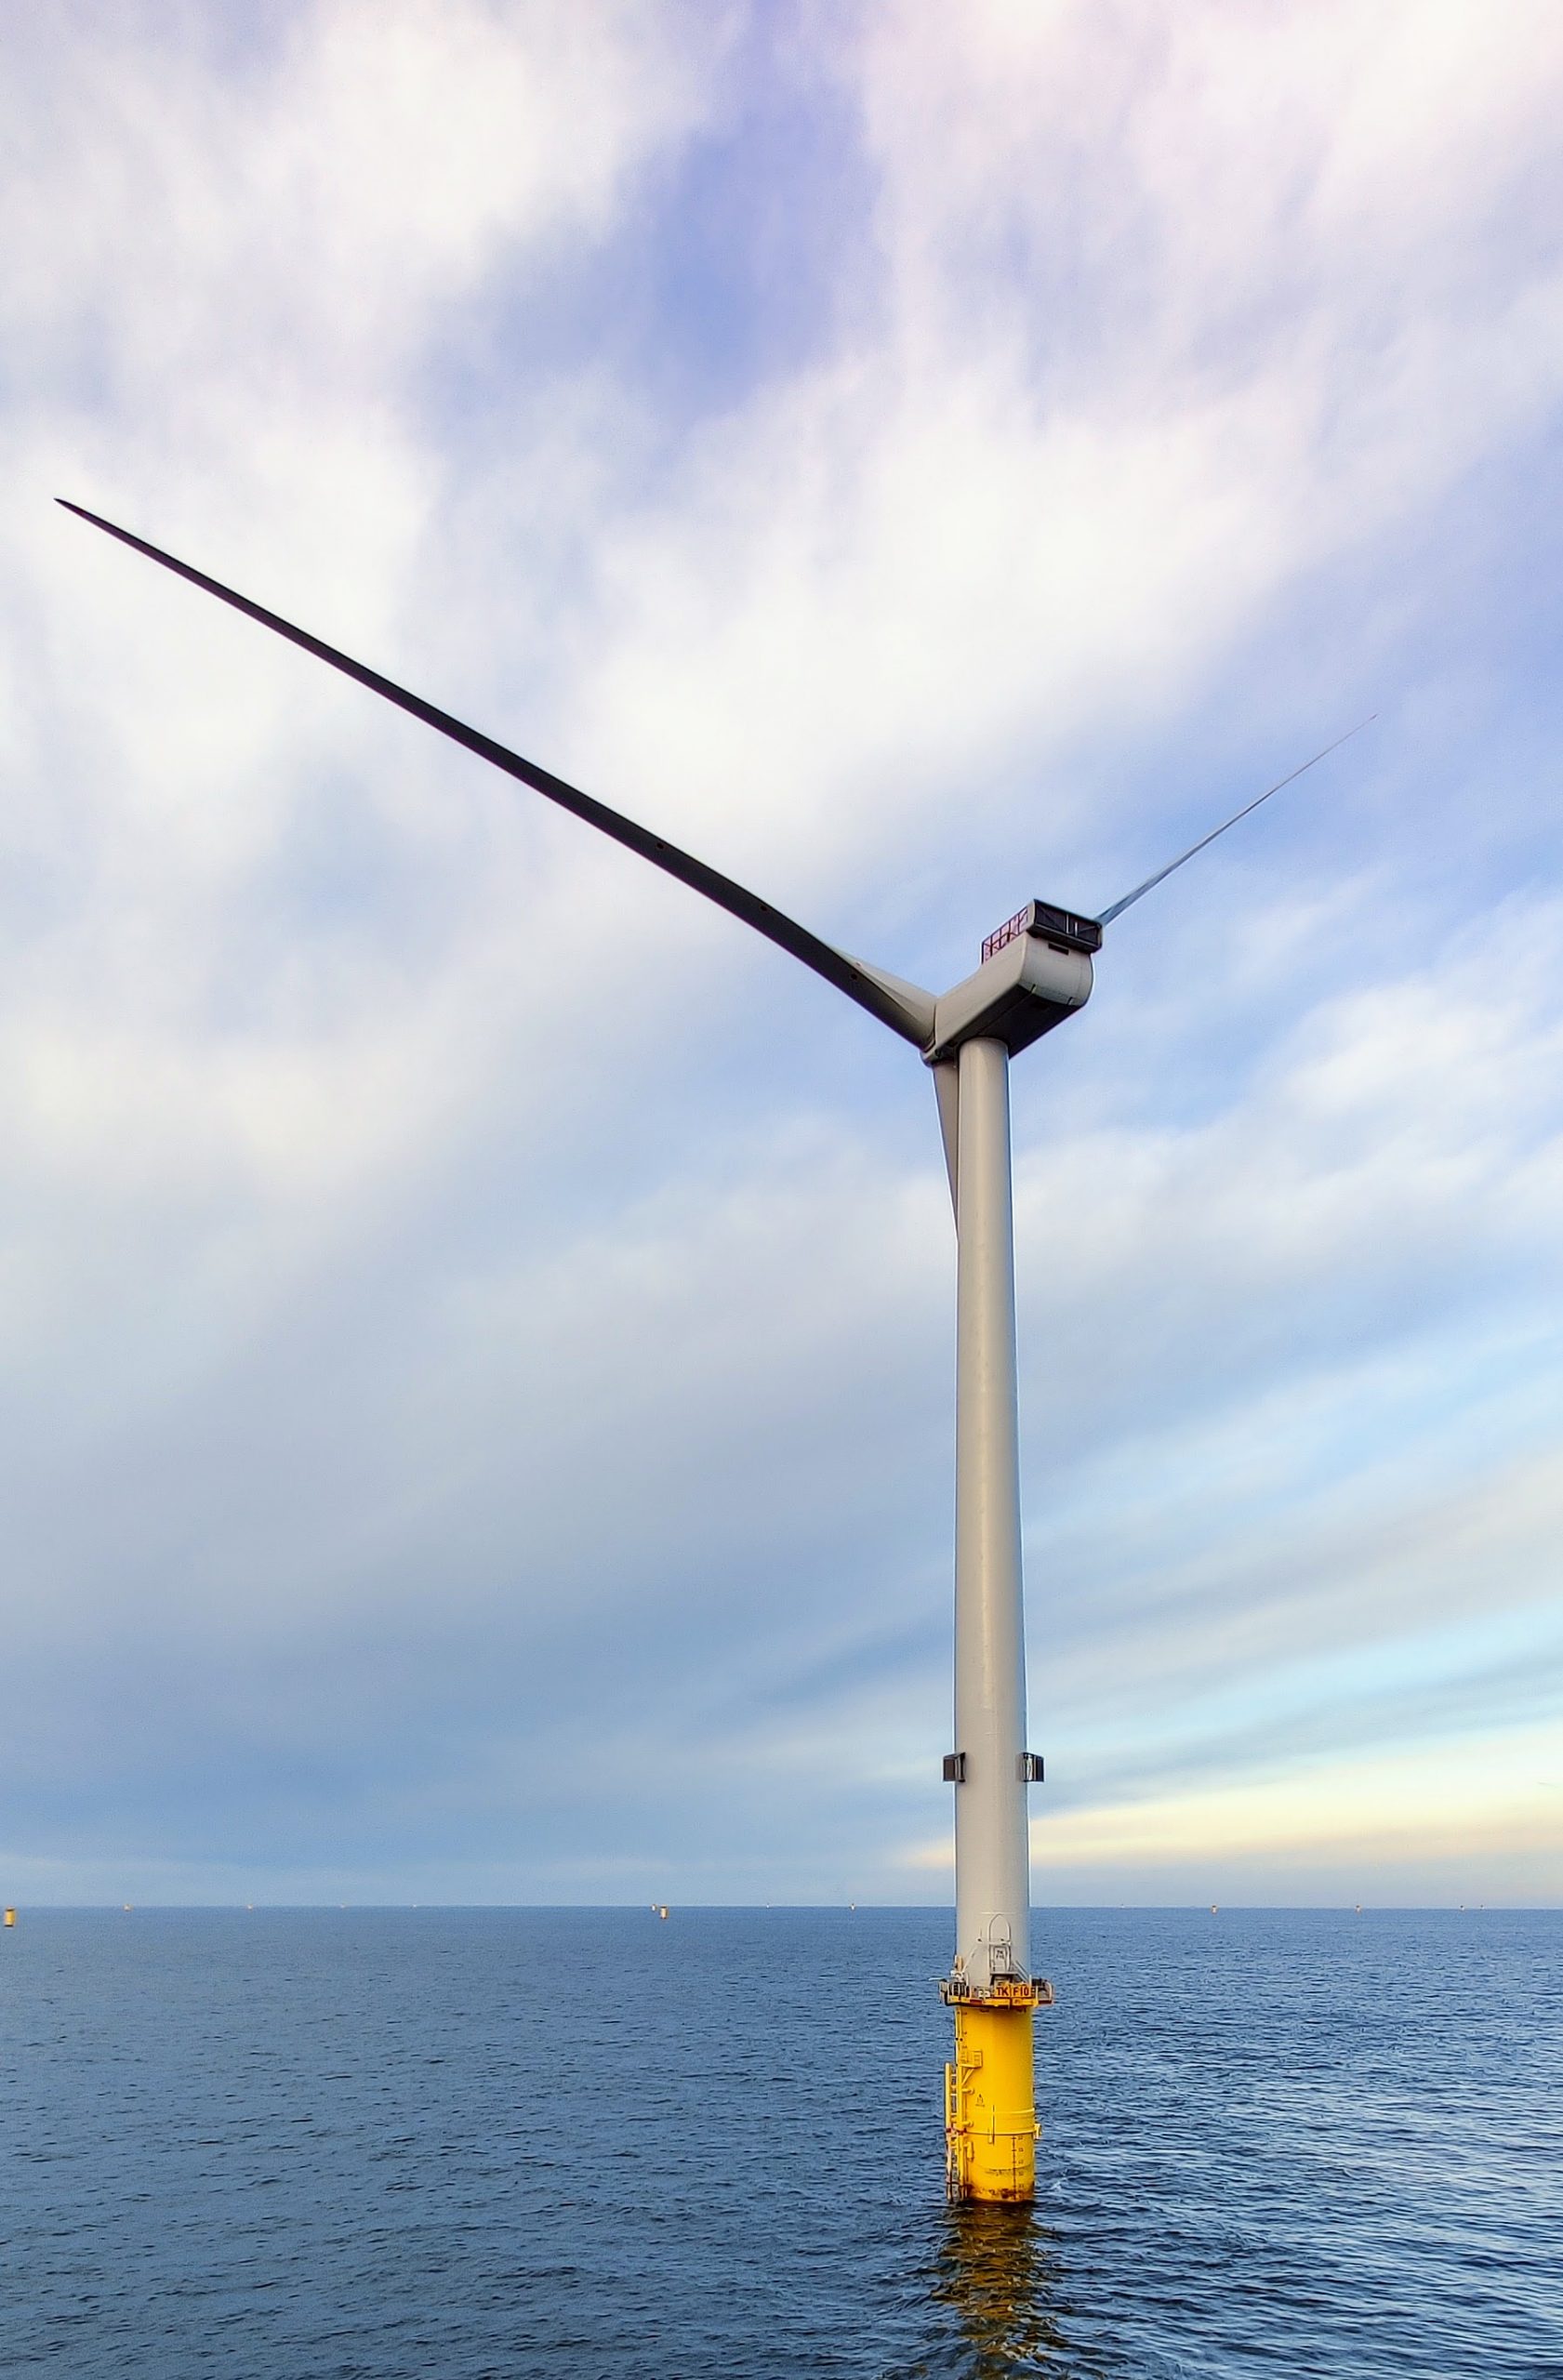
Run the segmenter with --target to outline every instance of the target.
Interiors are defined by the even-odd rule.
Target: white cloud
[[[1076,863],[1091,836],[1177,847],[1190,782],[1146,756],[1168,722],[1224,765],[1349,716],[1348,682],[1426,681],[1437,573],[1408,597],[1403,552],[1481,470],[1525,476],[1560,386],[1563,283],[1542,227],[1563,44],[1543,12],[1495,41],[1458,10],[1308,11],[1262,30],[1199,8],[1160,29],[1084,9],[876,12],[825,64],[859,107],[874,207],[841,227],[833,328],[771,377],[682,416],[636,342],[543,335],[548,276],[587,278],[644,210],[684,238],[677,174],[695,137],[743,137],[728,15],[309,7],[235,57],[193,16],[58,18],[21,44],[9,104],[6,345],[31,373],[0,411],[15,509],[0,578],[10,775],[0,904],[15,926],[0,965],[0,1228],[29,1657],[102,1732],[104,1777],[146,1812],[140,1858],[175,1857],[190,1806],[150,1747],[173,1739],[258,1853],[277,1806],[264,1772],[353,1717],[322,1805],[400,1812],[410,1789],[486,1834],[489,1877],[558,1874],[560,1814],[526,1739],[582,1702],[625,1750],[579,1782],[569,1856],[596,1874],[629,1775],[657,1774],[669,1855],[806,1874],[762,1780],[786,1774],[800,1841],[890,1880],[944,1702],[948,1231],[926,1091],[911,1063],[696,903],[48,508],[55,490],[98,503],[619,800],[884,962],[954,973],[1015,854]],[[1114,1760],[1110,1676],[1208,1691],[1246,1579],[1260,1599],[1240,1667],[1261,1699],[1322,1625],[1416,1664],[1418,1581],[1468,1616],[1501,1549],[1503,1606],[1547,1593],[1539,1556],[1552,1521],[1537,1420],[1556,1367],[1516,1310],[1557,1293],[1556,904],[1517,901],[1502,937],[1455,934],[1457,865],[1427,899],[1437,955],[1374,904],[1422,817],[1361,758],[1395,834],[1343,888],[1322,862],[1217,940],[1190,870],[1157,931],[1199,963],[1161,985],[1116,940],[1093,1012],[1031,1059],[1017,1105],[1035,1545],[1106,1550],[1101,1610],[1074,1603],[1060,1675]],[[1403,1382],[1425,1364],[1487,1432],[1477,1478],[1445,1476],[1424,1449],[1450,1440]],[[1514,1346],[1530,1369],[1509,1401],[1459,1384],[1474,1354]],[[1146,1758],[1247,1757],[1220,1710]],[[674,1778],[692,1738],[723,1777],[720,1821]],[[139,1662],[146,1713],[115,1716],[106,1661]],[[48,1816],[60,1858],[97,1822]],[[1436,705],[1415,756],[1438,779]]]

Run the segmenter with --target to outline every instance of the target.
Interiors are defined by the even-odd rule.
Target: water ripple
[[[927,1980],[942,1963],[948,1920],[932,1911],[677,1911],[666,1926],[637,1911],[28,1912],[0,1944],[10,2179],[3,2267],[5,2370],[165,2380],[1220,2380],[1266,2370],[1323,2380],[1558,2380],[1563,2372],[1562,1917],[1512,1913],[1061,1912],[1041,1921],[1060,2006],[1039,2026],[1045,2137],[1036,2207],[947,2209],[941,2197],[940,2086],[947,2018]]]

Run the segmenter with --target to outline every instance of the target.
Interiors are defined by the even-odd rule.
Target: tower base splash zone
[[[997,1982],[982,1996],[968,1995],[947,1984],[942,1990],[955,2018],[955,2056],[946,2069],[947,2194],[953,2201],[1025,2202],[1034,2196],[1038,2123],[1035,2112],[1033,2031],[1036,2008],[1053,2004],[1053,1988],[1047,1980]]]

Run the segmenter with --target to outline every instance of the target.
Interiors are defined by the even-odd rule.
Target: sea
[[[935,1910],[672,1908],[665,1921],[649,1909],[28,1910],[0,1937],[0,2372],[96,2380],[767,2380],[1037,2374],[1129,2380],[1275,2374],[1318,2380],[1563,2380],[1563,1911],[1040,1911],[1035,1925],[1057,2005],[1038,2015],[1040,2185],[1030,2208],[948,2207],[943,2195],[942,2070],[950,2028],[934,1984],[949,1955],[950,1917]]]

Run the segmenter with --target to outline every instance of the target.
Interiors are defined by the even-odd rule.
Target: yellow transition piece
[[[947,2187],[951,2200],[1027,2201],[1034,2195],[1037,2137],[1033,2051],[1034,2007],[1052,2003],[1051,1987],[1039,1983],[1015,1986],[983,1999],[949,1997],[955,2018],[955,2058],[946,2069]]]

